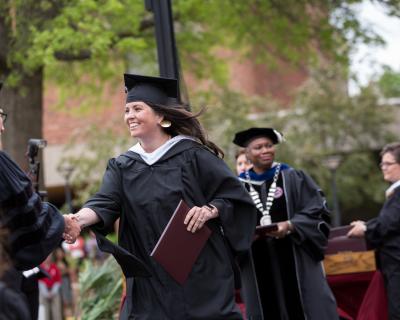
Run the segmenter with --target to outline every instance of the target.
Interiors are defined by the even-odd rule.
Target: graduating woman
[[[246,155],[253,167],[239,176],[249,192],[258,211],[258,225],[262,226],[277,222],[277,230],[269,232],[266,237],[260,237],[254,241],[250,255],[240,261],[242,276],[242,294],[245,301],[248,319],[293,319],[297,320],[304,319],[327,320],[338,319],[334,297],[326,281],[321,264],[329,235],[328,214],[321,191],[311,178],[301,171],[296,170],[283,163],[275,162],[275,146],[284,139],[279,132],[271,128],[252,128],[236,134],[233,142],[238,146],[246,148]]]
[[[124,109],[124,119],[131,135],[139,141],[128,152],[109,160],[101,188],[74,217],[82,227],[96,223],[95,229],[99,240],[99,231],[105,232],[110,229],[116,219],[120,218],[118,247],[107,244],[120,264],[127,278],[127,295],[120,314],[123,319],[242,319],[241,315],[235,304],[234,295],[234,278],[229,249],[239,252],[249,250],[255,226],[255,209],[245,189],[220,158],[221,150],[206,138],[203,130],[195,115],[176,104],[177,90],[177,80],[125,74],[125,84],[127,88],[127,97]],[[188,232],[195,232],[206,225],[213,231],[196,261],[185,283],[180,286],[150,255],[164,229],[181,199],[191,207],[184,222]],[[127,252],[133,254],[143,262],[151,277],[138,277],[146,273],[140,271],[140,264],[126,262]],[[104,239],[100,237],[100,248],[104,248]]]

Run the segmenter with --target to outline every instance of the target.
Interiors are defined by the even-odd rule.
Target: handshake
[[[71,244],[75,242],[81,231],[84,227],[92,225],[100,221],[100,220],[96,213],[91,209],[87,208],[83,208],[75,214],[70,214],[64,215],[65,227],[63,237],[67,243]]]
[[[63,235],[64,240],[69,244],[70,244],[74,243],[80,234],[82,228],[81,227],[79,223],[79,216],[75,214],[66,214],[68,215],[63,215],[65,224]]]

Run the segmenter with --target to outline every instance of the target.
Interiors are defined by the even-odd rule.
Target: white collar
[[[400,180],[399,180],[395,182],[385,191],[385,194],[387,198],[391,196],[396,188],[400,186]]]
[[[195,140],[191,137],[182,135],[178,135],[168,140],[162,145],[152,152],[149,153],[145,151],[139,143],[136,144],[132,147],[129,150],[134,152],[140,155],[140,157],[147,163],[145,164],[151,165],[155,163],[172,148],[175,144],[184,139],[186,139]]]

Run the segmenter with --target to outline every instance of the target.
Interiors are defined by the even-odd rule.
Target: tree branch
[[[70,61],[83,60],[87,60],[91,58],[91,51],[87,49],[84,49],[77,53],[72,53],[61,51],[55,52],[54,55],[56,59],[64,61]]]
[[[64,51],[59,51],[54,54],[55,58],[59,60],[68,62],[69,61],[79,61],[91,59],[92,55],[91,50],[87,49],[83,49],[76,53],[72,53]],[[143,19],[140,24],[137,32],[126,31],[118,33],[116,38],[118,39],[139,37],[140,33],[154,26],[154,21],[153,17],[148,17]],[[117,41],[114,41],[111,47],[113,47]]]

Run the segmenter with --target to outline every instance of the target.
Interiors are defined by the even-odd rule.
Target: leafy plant
[[[80,300],[80,311],[82,320],[104,320],[117,319],[122,291],[122,284],[123,278],[119,266],[113,257],[109,256],[102,265],[95,265],[90,260],[86,260],[84,267],[79,276],[79,280],[80,296],[84,298]]]

